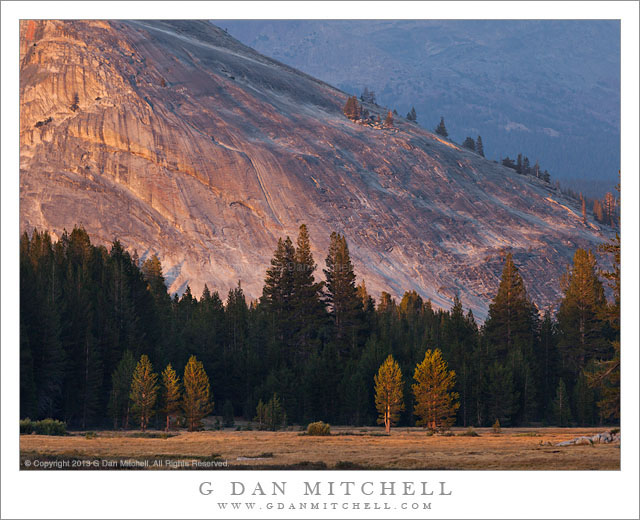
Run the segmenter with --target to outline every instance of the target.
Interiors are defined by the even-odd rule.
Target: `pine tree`
[[[133,373],[131,385],[130,398],[132,402],[132,410],[140,419],[141,431],[146,431],[149,419],[153,414],[156,401],[158,388],[157,381],[157,374],[153,373],[153,368],[148,356],[143,354],[140,359]]]
[[[417,123],[417,115],[416,111],[414,107],[412,107],[410,111],[408,113],[406,117],[407,120],[415,123],[416,121]]]
[[[549,411],[555,394],[556,384],[559,368],[559,360],[557,348],[557,328],[556,323],[552,320],[550,308],[546,310],[541,324],[538,354],[539,380],[538,386],[540,393],[540,397],[539,401],[543,411],[542,415],[544,419],[550,419]]]
[[[574,412],[573,417],[576,423],[580,426],[588,426],[596,423],[596,406],[594,393],[593,389],[589,387],[585,372],[581,372],[579,375],[574,387],[573,398],[573,408]]]
[[[363,102],[372,104],[376,104],[376,100],[374,91],[370,91],[367,87],[365,87],[360,99]]]
[[[513,373],[509,364],[505,364],[494,361],[488,368],[484,375],[484,399],[486,404],[487,420],[489,425],[497,419],[503,425],[510,424],[517,405],[516,403],[519,398],[519,393],[515,390]]]
[[[508,168],[516,170],[516,165],[513,160],[508,157],[510,156],[506,156],[503,160],[502,158],[502,165],[508,167]]]
[[[599,200],[595,200],[593,204],[593,210],[594,218],[599,222],[604,222],[604,215],[601,203]]]
[[[463,143],[463,147],[475,152],[475,150],[476,146],[474,141],[471,137],[467,137]]]
[[[480,135],[478,135],[475,148],[476,148],[476,151],[480,156],[485,157],[482,139]]]
[[[265,405],[261,399],[260,399],[257,405],[256,410],[256,415],[253,420],[258,423],[258,429],[261,430],[265,429],[267,420],[266,409]]]
[[[582,221],[585,226],[587,223],[586,202],[581,192],[580,195],[581,207]]]
[[[574,377],[585,367],[588,361],[606,352],[607,344],[604,335],[604,323],[602,317],[603,310],[606,306],[603,287],[596,273],[596,261],[592,252],[578,249],[574,255],[573,266],[569,268],[562,281],[564,296],[557,315],[559,332],[559,344],[566,367]]]
[[[416,366],[414,377],[415,382],[412,386],[415,401],[414,414],[420,418],[415,424],[424,426],[432,430],[448,429],[455,421],[455,414],[460,405],[456,401],[459,397],[459,393],[451,391],[455,384],[455,371],[448,371],[446,362],[442,357],[440,349],[433,350],[428,349],[425,354],[424,360]]]
[[[315,282],[314,273],[317,267],[311,252],[310,241],[306,225],[302,224],[299,229],[294,258],[292,316],[294,324],[293,338],[297,354],[304,359],[308,358],[314,345],[317,346],[326,317],[325,307],[322,298],[323,282]]]
[[[391,111],[388,111],[384,122],[384,127],[387,128],[391,128],[393,125],[393,116]]]
[[[526,290],[523,280],[513,261],[512,253],[508,253],[505,262],[497,294],[490,305],[488,317],[484,326],[484,336],[491,347],[494,355],[501,359],[514,348],[516,344],[531,346],[535,338],[536,322],[536,309],[529,299]]]
[[[604,315],[613,333],[611,341],[612,353],[608,356],[604,356],[596,361],[592,370],[587,373],[588,381],[590,386],[599,390],[602,398],[597,402],[601,418],[605,420],[620,420],[620,271],[621,249],[620,236],[618,232],[613,240],[600,246],[598,251],[612,256],[611,261],[611,271],[600,271],[601,275],[608,283],[613,292],[613,302],[606,305]]]
[[[183,380],[184,390],[182,402],[182,407],[188,427],[189,431],[194,431],[200,427],[202,419],[212,411],[213,407],[213,401],[210,395],[210,386],[209,379],[205,371],[201,362],[192,355],[185,367]]]
[[[281,428],[285,422],[285,414],[279,397],[274,393],[264,408],[265,420],[265,424],[266,428],[272,431],[275,431]]]
[[[523,174],[523,168],[522,155],[520,152],[517,156],[516,165],[516,172],[520,174]]]
[[[391,426],[396,424],[399,418],[400,412],[404,411],[403,394],[403,382],[402,373],[398,364],[390,354],[380,367],[378,373],[374,376],[375,392],[375,403],[379,416],[377,422],[385,425],[386,434],[389,434]]]
[[[357,120],[360,116],[360,112],[361,108],[358,103],[356,96],[350,96],[347,100],[345,105],[343,109],[343,113],[344,113],[346,117],[352,120]]]
[[[362,303],[358,298],[355,282],[356,278],[350,258],[349,251],[345,237],[333,231],[330,238],[329,252],[325,262],[327,267],[324,271],[326,278],[326,294],[325,298],[330,310],[330,314],[334,321],[337,339],[352,349],[355,345],[361,322]]]
[[[131,404],[130,393],[133,375],[136,365],[135,359],[129,350],[125,350],[122,358],[118,364],[112,375],[112,386],[109,403],[109,411],[114,420],[114,428],[118,429],[119,427],[124,429],[128,428],[128,422],[131,409]]]
[[[223,423],[224,427],[233,427],[235,423],[234,410],[232,402],[228,398],[224,403],[222,412],[223,418]]]
[[[557,426],[564,427],[568,426],[568,425],[571,420],[571,413],[568,395],[564,381],[560,378],[556,392],[556,396],[553,405],[553,409],[554,421]]]
[[[603,208],[605,222],[612,227],[616,226],[615,225],[616,217],[616,202],[615,198],[611,192],[607,192],[604,199]]]
[[[273,341],[279,343],[285,357],[290,356],[292,331],[291,320],[294,303],[295,267],[295,249],[290,238],[286,237],[285,241],[279,238],[277,248],[271,261],[271,266],[267,271],[261,302],[272,317],[273,331]]]
[[[166,415],[166,431],[169,431],[171,424],[171,419],[176,418],[180,410],[181,392],[181,388],[179,377],[171,365],[170,363],[162,373],[163,393],[162,391],[163,405],[163,410]]]
[[[445,125],[444,118],[445,117],[441,117],[441,120],[435,130],[435,133],[446,138],[448,137],[448,133]]]

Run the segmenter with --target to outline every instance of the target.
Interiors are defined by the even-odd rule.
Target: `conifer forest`
[[[183,416],[181,425],[196,430],[205,414],[254,420],[267,409],[265,403],[278,403],[278,424],[305,424],[316,421],[353,425],[386,425],[462,426],[595,425],[619,422],[620,326],[619,289],[620,238],[591,251],[577,250],[562,282],[563,297],[556,308],[537,309],[510,254],[505,257],[501,281],[482,324],[455,299],[449,310],[437,309],[410,290],[398,301],[385,291],[376,299],[356,277],[345,237],[332,232],[326,259],[313,259],[307,227],[302,225],[296,238],[280,238],[266,273],[262,297],[249,302],[240,283],[225,295],[208,286],[197,299],[188,287],[180,297],[168,293],[159,259],[153,255],[143,261],[116,240],[108,247],[92,245],[89,235],[79,226],[54,241],[48,232],[35,230],[20,237],[20,418],[61,420],[71,428],[163,428]],[[418,413],[425,396],[418,390],[440,369],[445,410],[438,419]]]

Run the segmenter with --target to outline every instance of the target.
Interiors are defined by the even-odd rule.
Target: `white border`
[[[122,2],[2,2],[2,223],[2,303],[2,518],[125,518],[213,518],[223,516],[214,506],[215,498],[198,495],[197,486],[204,480],[212,481],[215,489],[222,490],[230,480],[290,481],[290,487],[303,480],[384,480],[447,481],[454,494],[450,497],[434,497],[431,511],[414,517],[455,518],[638,518],[638,146],[638,3],[634,2],[335,2]],[[507,19],[514,18],[556,19],[622,19],[622,96],[623,248],[622,337],[623,427],[622,470],[618,472],[264,472],[179,472],[39,473],[18,471],[17,399],[18,373],[18,158],[18,19],[37,18],[194,18],[202,19],[249,18],[391,18]],[[410,512],[349,511],[291,512],[286,516],[371,518],[412,517]],[[260,517],[279,518],[287,512],[261,510]],[[247,517],[246,511],[236,517]]]

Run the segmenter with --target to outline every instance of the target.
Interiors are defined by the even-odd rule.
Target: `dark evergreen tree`
[[[516,411],[519,394],[515,388],[513,372],[509,364],[505,364],[494,361],[488,368],[484,377],[484,400],[486,404],[486,425],[493,424],[497,418],[502,426],[512,424],[513,415]]]
[[[507,253],[497,295],[490,305],[488,317],[484,326],[484,337],[491,347],[491,351],[496,358],[502,359],[518,345],[532,345],[535,338],[537,310],[528,297],[524,283],[513,261],[512,253]]]
[[[406,117],[407,120],[413,122],[417,122],[417,115],[416,111],[414,107],[412,107],[410,111],[408,113]]]
[[[331,235],[328,255],[326,259],[326,267],[324,271],[326,279],[326,287],[325,300],[335,327],[336,339],[340,345],[341,354],[353,353],[358,344],[362,315],[362,303],[358,297],[356,288],[354,271],[345,237],[333,231]]]
[[[540,329],[540,336],[538,352],[539,390],[539,401],[541,408],[542,418],[548,421],[552,420],[551,404],[554,398],[557,385],[558,376],[560,369],[560,361],[557,346],[557,328],[556,324],[551,317],[551,311],[547,310],[542,321]]]
[[[463,147],[475,152],[476,151],[475,149],[476,147],[475,142],[471,137],[467,137],[463,143]]]
[[[520,152],[517,156],[516,164],[516,168],[515,169],[518,174],[523,174],[523,164],[522,155]]]
[[[512,159],[511,160],[508,156],[503,159],[502,160],[502,165],[503,165],[511,169],[516,169],[516,165]]]
[[[445,117],[441,117],[441,121],[435,129],[435,133],[441,136],[446,138],[448,137],[448,133],[445,125],[444,118]]]
[[[130,390],[134,371],[136,367],[136,363],[131,351],[126,350],[123,355],[121,360],[111,377],[112,385],[109,402],[109,412],[114,422],[114,429],[122,428],[124,429],[128,428],[131,409]]]
[[[525,156],[523,159],[522,168],[522,173],[525,175],[530,175],[531,173],[530,161],[529,161],[528,157]]]
[[[528,298],[523,281],[513,261],[511,253],[507,254],[498,293],[489,307],[489,314],[484,326],[483,333],[490,359],[507,364],[514,378],[515,388],[519,397],[514,414],[514,422],[526,425],[534,416],[537,374],[535,373],[536,361],[535,351],[538,327],[537,310]]]
[[[553,412],[554,422],[557,426],[564,427],[568,426],[571,419],[571,411],[566,387],[564,381],[560,379],[557,387],[555,399],[553,403]]]
[[[480,156],[485,157],[482,139],[480,135],[478,135],[475,148],[476,148],[476,151]]]

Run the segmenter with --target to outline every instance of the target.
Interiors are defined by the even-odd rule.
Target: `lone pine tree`
[[[448,137],[448,133],[445,125],[444,118],[445,117],[441,117],[441,121],[435,129],[435,133],[442,136],[446,138]]]
[[[391,426],[396,424],[399,418],[400,414],[404,409],[403,396],[403,382],[402,373],[398,364],[390,354],[380,367],[378,373],[374,376],[375,392],[375,403],[379,416],[377,420],[378,424],[384,424],[386,432],[389,435]]]
[[[393,115],[391,111],[388,111],[384,121],[384,127],[389,128],[393,126]]]
[[[175,419],[178,415],[180,411],[181,392],[179,376],[176,373],[170,363],[162,373],[163,393],[162,391],[163,406],[163,410],[166,415],[166,431],[169,431],[171,424],[171,419]]]
[[[214,403],[210,395],[210,386],[209,379],[205,371],[201,362],[192,355],[185,367],[183,380],[184,390],[182,402],[182,409],[190,432],[200,428],[202,419],[211,412]]]
[[[406,119],[412,122],[417,122],[417,115],[416,111],[414,107],[412,107],[410,111],[408,113],[406,117]]]
[[[460,405],[457,401],[459,394],[453,391],[455,383],[455,371],[448,370],[447,363],[443,358],[440,349],[433,350],[428,349],[425,354],[424,360],[416,366],[414,377],[415,382],[412,386],[415,401],[414,413],[419,419],[415,422],[419,426],[424,426],[431,430],[447,430],[455,421],[455,414]]]
[[[475,147],[476,149],[476,153],[483,157],[485,156],[484,151],[482,139],[480,135],[478,135]]]
[[[135,415],[139,417],[141,429],[144,433],[146,429],[150,418],[153,414],[157,396],[158,387],[157,382],[157,374],[153,373],[153,368],[148,356],[143,354],[140,359],[133,373],[130,396],[133,405],[132,409]]]

